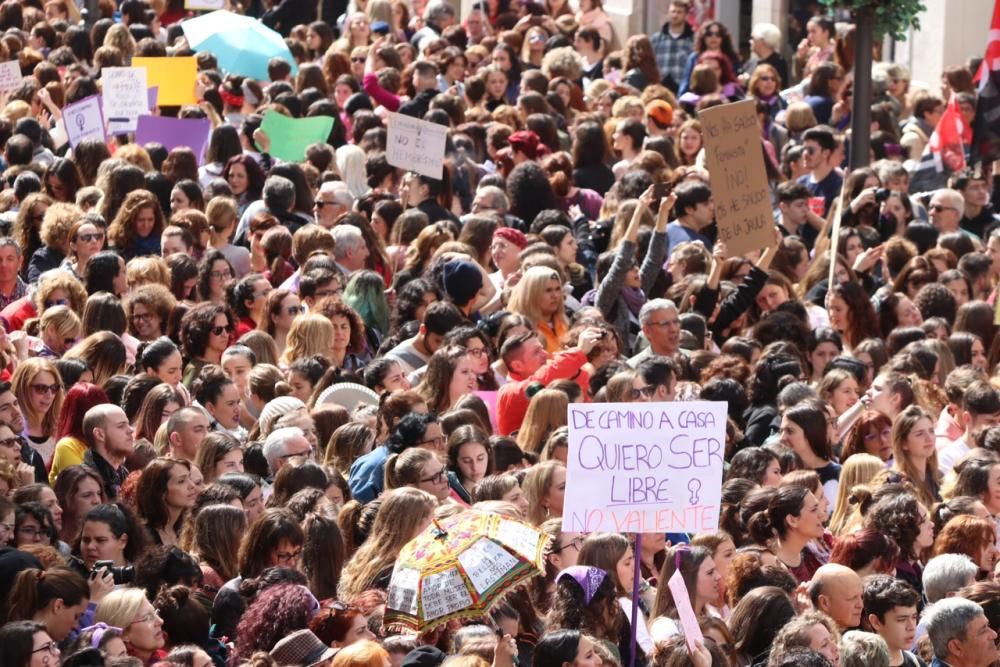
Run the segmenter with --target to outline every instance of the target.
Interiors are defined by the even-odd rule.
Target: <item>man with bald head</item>
[[[101,476],[105,489],[105,494],[109,502],[116,498],[120,487],[129,473],[125,463],[126,457],[133,452],[133,430],[125,413],[120,407],[110,404],[103,404],[94,407],[87,411],[83,420],[83,431],[89,449],[84,456],[83,463],[97,471]]]
[[[837,624],[841,632],[860,626],[863,607],[863,584],[858,574],[850,568],[837,564],[827,564],[817,570],[808,585],[809,594],[815,608],[831,617]]]

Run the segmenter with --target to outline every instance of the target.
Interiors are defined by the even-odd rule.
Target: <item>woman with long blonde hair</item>
[[[527,270],[513,290],[508,305],[508,310],[525,316],[534,323],[536,331],[542,338],[547,351],[551,354],[559,352],[568,329],[568,323],[565,312],[565,296],[562,290],[562,279],[558,272],[543,266],[534,266]]]
[[[934,422],[930,415],[919,406],[911,405],[902,411],[895,419],[892,427],[893,469],[906,475],[912,483],[917,497],[925,507],[931,507],[941,500],[940,491],[941,476],[938,464],[934,432]]]
[[[529,503],[528,521],[535,525],[541,525],[546,519],[561,517],[563,513],[563,505],[566,483],[566,467],[559,461],[552,460],[537,464],[529,470],[522,483],[522,490]]]
[[[338,586],[339,600],[350,599],[363,592],[375,588],[386,590],[396,559],[401,549],[429,525],[438,504],[437,499],[429,493],[413,488],[402,488],[384,492],[379,499],[381,503],[367,538],[344,568]]]
[[[517,442],[520,448],[526,452],[541,454],[544,445],[550,434],[558,428],[567,425],[567,411],[569,400],[565,392],[552,389],[544,389],[531,397],[527,411],[517,436]]]
[[[334,328],[329,319],[317,314],[306,314],[296,318],[292,323],[287,336],[285,349],[279,362],[280,367],[287,368],[297,359],[318,355],[329,359],[333,343]]]
[[[18,365],[11,380],[11,388],[20,406],[20,410],[24,417],[24,426],[22,434],[29,442],[31,446],[42,458],[47,468],[51,465],[55,450],[58,420],[64,396],[64,391],[59,373],[52,361],[41,357],[33,357],[25,360]]]
[[[877,474],[885,469],[885,463],[878,457],[863,453],[857,453],[846,459],[842,465],[839,481],[838,491],[832,517],[829,526],[830,531],[836,536],[850,532],[860,527],[861,519],[860,515],[856,510],[856,503],[853,492],[854,487],[868,485]]]

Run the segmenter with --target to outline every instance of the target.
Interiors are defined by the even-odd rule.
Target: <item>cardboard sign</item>
[[[442,178],[447,132],[447,127],[396,113],[390,113],[388,118],[386,158],[390,165],[436,179]]]
[[[207,119],[184,119],[144,115],[139,117],[135,137],[136,143],[143,145],[150,143],[160,143],[169,151],[178,147],[189,147],[194,153],[200,166],[203,162],[205,151],[208,145],[211,129],[211,122]]]
[[[94,139],[104,142],[106,137],[103,114],[102,116],[100,97],[95,94],[63,108],[63,120],[70,146],[75,149],[80,142],[86,139]]]
[[[23,80],[20,67],[18,60],[14,60],[0,63],[0,91],[4,91],[13,90],[17,88],[22,84]]]
[[[751,251],[757,251],[774,245],[774,220],[763,157],[763,152],[754,101],[750,99],[704,110],[698,114],[702,124],[707,166],[710,174],[719,240],[726,243],[729,257],[741,256]]]
[[[151,87],[155,86],[159,87],[157,102],[159,106],[178,106],[197,103],[195,92],[197,73],[197,59],[193,56],[188,57],[136,57],[132,59],[132,66],[136,68],[143,68],[147,73],[147,84]]]
[[[689,594],[679,567],[668,580],[667,584],[673,598],[688,649],[693,653],[696,647],[696,642],[704,640],[697,617],[693,609]]]
[[[149,101],[146,69],[137,67],[106,67],[102,69],[103,101],[103,113],[108,125],[108,132],[112,134],[134,132],[138,117],[147,113]]]
[[[296,162],[304,160],[307,146],[317,143],[326,143],[333,126],[334,121],[333,117],[323,116],[297,119],[269,110],[264,115],[261,127],[270,140],[270,156],[283,160]]]
[[[569,444],[563,524],[563,530],[575,532],[662,533],[677,532],[694,533],[717,529],[719,521],[727,407],[723,402],[692,401],[688,402],[605,404],[571,404],[568,408]]]

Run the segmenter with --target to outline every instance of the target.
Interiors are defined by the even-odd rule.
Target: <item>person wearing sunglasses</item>
[[[50,360],[39,357],[35,357],[26,360],[19,365],[12,378],[12,388],[25,417],[25,423],[23,435],[42,458],[46,466],[50,466],[55,449],[56,437],[56,425],[63,401],[64,393],[57,370]]]
[[[228,310],[224,306],[208,303],[202,303],[185,314],[181,323],[181,338],[184,352],[189,359],[183,375],[183,383],[189,390],[205,365],[211,364],[220,365],[222,355],[228,346],[234,329]]]
[[[940,235],[961,231],[960,224],[964,210],[964,199],[958,190],[943,188],[934,192],[927,209],[930,221]],[[977,238],[967,232],[964,233]]]

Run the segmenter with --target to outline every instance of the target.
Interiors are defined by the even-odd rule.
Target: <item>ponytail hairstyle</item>
[[[652,617],[666,616],[675,620],[679,618],[675,601],[667,583],[672,575],[679,569],[693,606],[697,584],[697,576],[702,563],[712,556],[711,551],[705,547],[680,545],[668,549],[658,581],[656,595],[653,607]]]
[[[428,461],[437,458],[434,453],[419,447],[413,447],[398,454],[391,454],[387,459],[384,470],[384,489],[389,490],[407,486],[415,486],[419,483],[423,467]]]
[[[789,529],[786,522],[788,516],[798,516],[801,512],[807,495],[811,492],[802,486],[786,486],[778,489],[776,493],[771,497],[766,510],[757,512],[752,516],[747,524],[749,535],[758,544],[765,545],[775,537],[783,539],[787,536]]]
[[[134,563],[145,550],[147,545],[146,532],[133,512],[124,503],[109,503],[96,506],[87,512],[80,522],[81,532],[84,525],[89,522],[105,524],[115,538],[121,538],[124,534],[127,538],[123,554],[125,559],[130,563]],[[80,537],[78,535],[74,547],[74,553],[81,554]]]
[[[742,546],[748,542],[746,528],[740,517],[740,508],[742,500],[752,491],[756,489],[758,485],[754,480],[740,477],[729,478],[723,485],[721,496],[721,506],[719,527],[733,537],[736,546]]]
[[[67,606],[75,606],[89,598],[89,589],[86,581],[79,575],[66,567],[58,567],[47,570],[29,568],[18,573],[9,594],[9,602],[7,622],[32,619],[36,613],[44,609],[55,600],[61,600]]]
[[[164,336],[156,339],[152,341],[140,343],[136,353],[136,362],[137,370],[156,372],[163,363],[175,352],[180,352],[179,348],[168,338]]]
[[[345,562],[350,559],[360,546],[366,541],[382,502],[380,497],[368,503],[363,503],[357,500],[349,500],[339,511],[337,520],[345,545]]]

